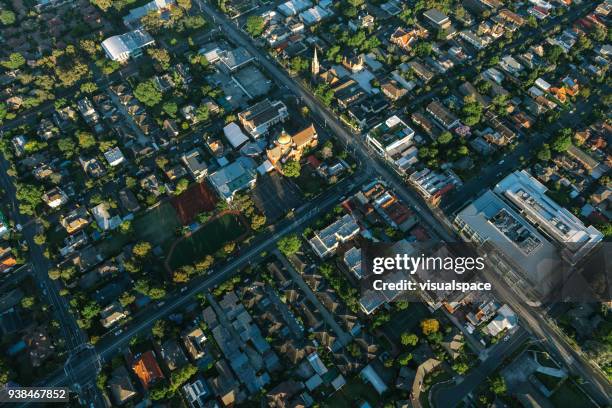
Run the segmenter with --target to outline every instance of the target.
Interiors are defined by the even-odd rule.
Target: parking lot
[[[274,222],[283,217],[293,208],[299,207],[303,201],[298,188],[294,183],[277,172],[273,171],[260,177],[252,193],[253,199],[259,210],[263,212],[269,222]]]

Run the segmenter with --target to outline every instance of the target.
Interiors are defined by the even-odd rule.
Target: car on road
[[[118,336],[124,332],[122,331],[124,330],[120,329],[116,331],[115,330],[114,336]]]
[[[506,342],[510,339],[510,335],[506,335],[503,339],[504,342]]]
[[[505,161],[505,159],[504,161],[503,159],[499,161],[498,164],[499,165],[503,165]]]

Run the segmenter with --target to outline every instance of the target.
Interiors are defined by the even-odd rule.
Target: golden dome
[[[287,145],[291,143],[292,141],[292,139],[284,130],[279,136],[277,140],[277,142],[281,145]]]

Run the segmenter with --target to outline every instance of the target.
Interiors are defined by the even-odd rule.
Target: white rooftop
[[[513,172],[497,184],[494,190],[497,194],[501,195],[525,213],[530,221],[537,223],[549,235],[568,250],[572,260],[576,260],[587,253],[594,245],[603,240],[603,234],[592,226],[588,227],[568,210],[562,207],[550,198],[546,193],[548,189],[526,171],[522,170]]]

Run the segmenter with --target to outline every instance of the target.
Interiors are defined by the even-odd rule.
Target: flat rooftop
[[[504,201],[491,190],[487,191],[458,213],[455,221],[462,229],[465,225],[464,234],[472,236],[475,232],[481,241],[486,242],[493,246],[509,260],[524,271],[525,276],[533,283],[537,285],[551,283],[550,276],[559,263],[557,248]]]
[[[568,251],[572,258],[584,256],[595,244],[603,240],[603,234],[592,226],[587,226],[569,211],[555,202],[545,193],[549,190],[526,171],[522,170],[513,172],[497,184],[494,189],[495,193],[503,197],[525,214],[528,220],[536,224]]]

